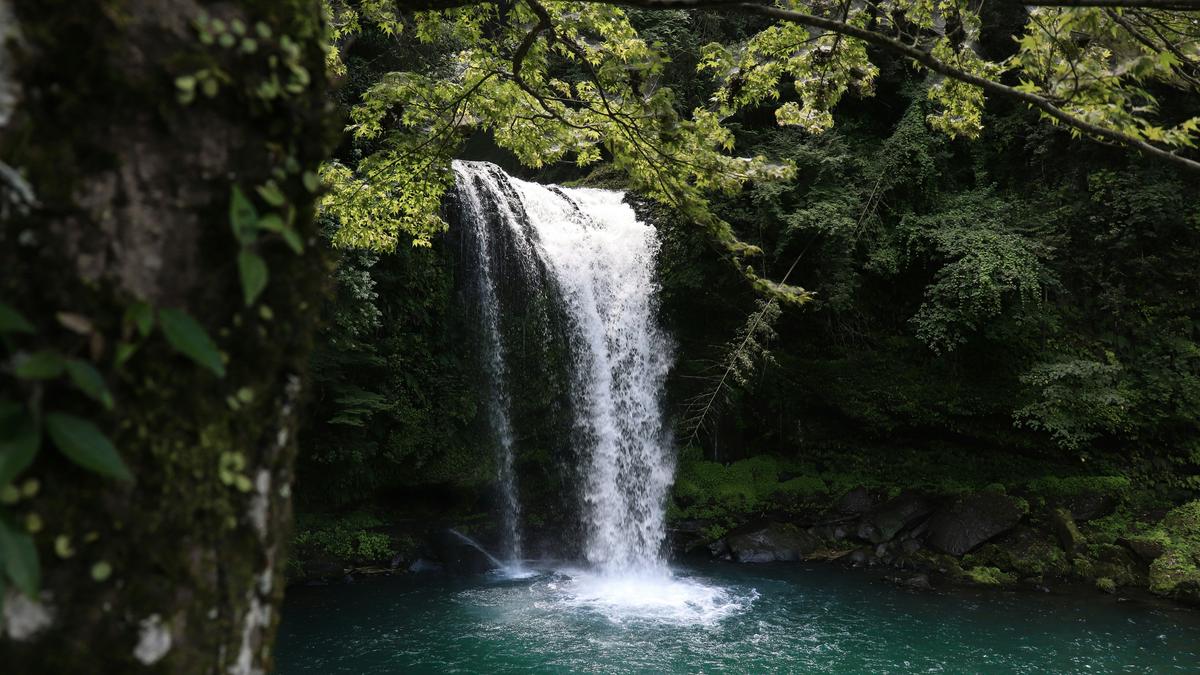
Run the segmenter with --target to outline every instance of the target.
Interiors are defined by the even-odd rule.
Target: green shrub
[[[1169,512],[1156,527],[1145,536],[1163,543],[1163,554],[1150,565],[1150,590],[1160,594],[1170,594],[1182,582],[1200,582],[1200,499],[1182,505]]]
[[[966,577],[978,584],[995,586],[1011,584],[1015,582],[1015,577],[1002,571],[996,567],[986,566],[976,566],[966,570]]]
[[[322,515],[302,515],[297,518],[297,528],[293,540],[293,548],[301,557],[322,554],[344,561],[379,562],[390,560],[396,551],[388,534],[369,531],[384,524],[378,517],[368,513],[354,512],[344,516],[334,517]]]
[[[681,459],[669,514],[673,518],[710,520],[710,532],[723,532],[748,517],[773,508],[794,509],[828,498],[830,491],[822,477],[814,475],[795,475],[797,469],[807,470],[811,468],[787,464],[771,456],[763,455],[740,460],[727,465],[698,459],[685,453]],[[784,474],[794,476],[785,481],[778,480]]]
[[[1047,476],[1030,480],[1027,485],[1028,489],[1033,493],[1043,497],[1054,499],[1068,498],[1088,493],[1097,493],[1122,498],[1128,495],[1131,485],[1130,480],[1124,476],[1072,476],[1066,477]]]

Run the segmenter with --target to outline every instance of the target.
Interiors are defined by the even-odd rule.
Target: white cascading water
[[[507,229],[528,279],[538,291],[556,293],[569,323],[574,429],[585,460],[582,483],[588,569],[563,571],[567,580],[548,584],[565,604],[595,608],[618,622],[632,616],[689,622],[708,622],[741,610],[749,600],[732,598],[722,589],[671,575],[663,556],[666,499],[673,479],[674,461],[662,407],[664,388],[673,353],[672,344],[658,322],[657,283],[653,269],[659,246],[655,227],[639,221],[621,192],[541,185],[517,180],[489,163],[455,161],[459,196],[479,250],[494,246],[495,235],[483,232],[491,223]],[[483,309],[490,344],[489,375],[499,379],[504,370],[497,311]],[[509,446],[502,446],[502,480],[511,480],[511,435],[506,408],[496,430],[508,433]],[[534,259],[541,262],[554,289],[540,289]],[[481,293],[480,302],[496,302],[494,289]],[[515,486],[508,486],[514,501],[506,506],[517,509]],[[509,399],[498,395],[495,402],[506,407]],[[481,277],[481,283],[494,284],[494,277]]]
[[[612,574],[650,571],[663,567],[664,509],[673,474],[673,462],[661,407],[665,379],[671,362],[672,346],[658,323],[654,263],[658,245],[656,229],[638,220],[620,192],[592,189],[566,189],[513,180],[536,238],[535,245],[556,283],[570,321],[576,432],[590,454],[583,497],[587,530],[586,558],[599,570]]]
[[[498,267],[498,245],[489,222],[487,205],[480,191],[491,187],[484,178],[486,173],[469,164],[456,162],[454,166],[458,195],[465,214],[469,233],[473,238],[475,257],[473,266],[476,277],[480,317],[484,335],[483,348],[488,384],[488,414],[497,442],[497,478],[502,506],[504,535],[504,555],[512,566],[519,566],[522,554],[520,525],[520,502],[514,466],[514,441],[510,418],[510,403],[508,390],[504,348],[501,336],[498,300],[494,275]],[[513,217],[511,212],[505,213],[506,204],[496,204],[501,210],[501,218],[507,221]]]

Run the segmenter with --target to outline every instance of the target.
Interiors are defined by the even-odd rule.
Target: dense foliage
[[[828,102],[820,124],[779,127],[771,93],[783,71],[775,70],[722,114],[737,153],[769,158],[794,170],[794,180],[754,180],[743,193],[707,197],[707,206],[738,240],[764,252],[730,265],[722,236],[697,236],[693,211],[648,203],[638,206],[665,232],[661,269],[665,314],[682,346],[671,394],[681,437],[722,462],[767,452],[803,460],[836,448],[863,455],[930,446],[1059,463],[1061,471],[1115,471],[1175,489],[1197,489],[1199,381],[1194,260],[1200,245],[1195,179],[1165,164],[1074,140],[1023,107],[997,104],[975,121],[972,141],[945,135],[942,81],[893,62],[870,70],[871,87]],[[444,341],[456,302],[469,301],[439,228],[398,226],[390,240],[420,244],[383,253],[347,252],[326,342],[315,361],[320,393],[308,465],[326,504],[362,503],[388,486],[488,482],[488,444],[470,441],[484,423],[471,347]],[[399,65],[429,67],[462,56],[463,32],[490,30],[456,13],[451,32],[415,36],[360,25],[360,38],[340,53],[349,71],[343,97],[358,133],[341,155],[348,179],[355,159],[436,129],[446,119],[397,117],[398,86],[411,95],[418,77],[380,74]],[[632,9],[624,19],[643,41],[666,51],[655,76],[673,86],[678,110],[730,97],[730,79],[690,75],[736,53],[762,53],[773,33],[756,19]],[[538,165],[537,137],[524,149],[483,121],[445,130],[444,161],[473,129],[465,151],[521,171],[520,162]],[[609,149],[598,158],[614,160],[586,180],[636,189],[644,185]],[[812,293],[805,306],[763,298],[761,279],[785,280]],[[370,224],[337,206],[333,242],[354,245],[347,232]],[[1162,115],[1188,114],[1189,98],[1162,93]],[[529,456],[525,470],[553,471],[545,443]],[[583,176],[559,164],[534,174],[562,181]],[[426,205],[419,212],[444,221],[447,211]],[[507,105],[528,105],[516,84]],[[390,51],[395,43],[409,50],[403,63]]]

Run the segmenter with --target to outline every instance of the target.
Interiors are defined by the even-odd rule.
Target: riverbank
[[[1121,475],[1036,473],[1048,469],[1033,462],[1011,466],[1005,475],[967,461],[937,467],[934,456],[924,455],[924,469],[909,456],[892,452],[894,463],[877,465],[876,470],[834,471],[817,464],[760,456],[724,465],[683,456],[668,509],[669,543],[675,560],[692,563],[716,560],[745,564],[815,562],[873,571],[901,586],[919,590],[956,587],[1006,588],[1038,591],[1085,588],[1097,596],[1135,597],[1150,594],[1193,607],[1200,606],[1200,501],[1171,501],[1167,495],[1140,487]],[[483,572],[495,565],[449,530],[480,539],[483,548],[498,550],[498,524],[486,511],[464,508],[461,512],[380,516],[361,512],[335,517],[300,516],[288,575],[292,584],[324,584],[367,575],[430,572],[467,574]],[[561,529],[546,527],[538,513],[528,513],[527,557],[570,557],[572,543]]]

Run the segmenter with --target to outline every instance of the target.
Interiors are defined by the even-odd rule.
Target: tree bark
[[[57,380],[33,387],[0,372],[0,399],[37,400],[37,407],[85,416],[107,433],[136,477],[132,484],[101,477],[65,460],[47,440],[19,481],[30,488],[17,503],[0,506],[0,515],[32,531],[41,562],[41,593],[32,601],[9,587],[0,624],[0,670],[7,673],[145,672],[246,674],[267,671],[282,592],[299,398],[328,263],[316,245],[297,255],[279,236],[264,235],[252,246],[270,270],[270,281],[258,301],[248,308],[239,283],[237,256],[242,247],[230,226],[231,190],[237,185],[264,212],[291,213],[302,240],[314,237],[312,172],[331,145],[331,117],[326,99],[319,0],[0,0],[0,299],[34,322],[38,333],[9,345],[15,352],[51,348],[91,361],[104,373],[117,402],[110,413]],[[143,340],[122,314],[136,302],[185,311],[201,323],[226,358],[224,378],[183,357],[157,329]],[[196,21],[204,11],[224,21],[235,42],[202,41]],[[273,73],[286,82],[294,65],[307,72],[307,83],[275,97],[261,92]],[[198,84],[194,101],[181,100],[185,79],[205,70],[220,74],[211,99]],[[114,365],[121,342],[140,345],[127,362]],[[274,178],[286,203],[254,189]]]

